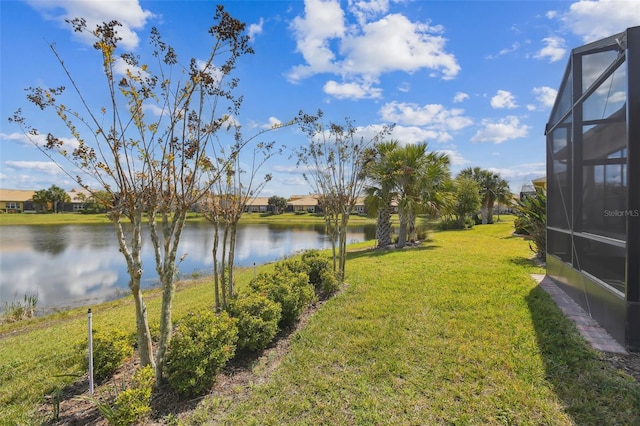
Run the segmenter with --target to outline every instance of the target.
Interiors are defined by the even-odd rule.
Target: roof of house
[[[0,189],[0,201],[24,202],[32,199],[35,192],[34,190],[27,190],[5,189]]]
[[[72,202],[84,202],[86,198],[90,198],[92,194],[91,193],[91,192],[83,188],[74,188],[67,192]],[[85,197],[77,197],[82,194]]]
[[[298,206],[314,206],[318,204],[318,197],[315,195],[309,195],[305,196],[292,196],[290,200],[288,202],[289,205]]]
[[[248,200],[246,204],[248,206],[266,206],[270,203],[268,203],[269,197],[256,197]]]
[[[532,183],[536,186],[545,186],[547,181],[546,176],[542,176],[544,177],[537,178],[532,180]]]

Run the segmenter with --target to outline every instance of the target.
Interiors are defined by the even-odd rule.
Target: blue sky
[[[571,49],[640,24],[640,1],[422,1],[418,0],[328,1],[253,1],[223,2],[228,13],[246,23],[255,54],[241,59],[235,76],[240,78],[238,93],[245,97],[238,121],[247,137],[274,123],[291,120],[300,109],[310,113],[322,108],[326,119],[339,123],[349,116],[366,136],[385,124],[396,123],[392,137],[403,143],[427,142],[430,150],[448,153],[454,174],[464,167],[477,166],[499,172],[517,193],[522,185],[545,174],[545,150],[544,129]],[[8,189],[43,189],[55,184],[69,190],[77,185],[28,142],[18,127],[6,121],[21,106],[32,124],[42,132],[50,131],[74,141],[58,122],[27,105],[24,87],[69,85],[48,45],[53,42],[88,97],[100,97],[99,60],[87,41],[72,32],[64,18],[85,17],[90,25],[114,19],[124,24],[121,31],[123,46],[146,58],[149,30],[155,25],[183,59],[205,57],[211,40],[206,31],[212,25],[216,2],[202,1],[61,0],[1,1],[0,6],[0,119],[0,187]],[[263,189],[262,196],[304,194],[312,191],[286,152],[270,160],[263,170],[272,174],[274,179]],[[266,138],[293,149],[307,141],[293,128],[270,132]]]

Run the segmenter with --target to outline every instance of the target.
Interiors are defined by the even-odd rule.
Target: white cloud
[[[355,82],[345,83],[339,83],[330,79],[323,87],[324,92],[336,98],[341,99],[349,98],[350,99],[373,99],[380,98],[382,93],[382,89],[373,87],[372,88],[370,83],[359,83]]]
[[[142,105],[143,111],[148,111],[155,116],[160,116],[169,112],[165,110],[164,110],[159,106],[157,104],[147,103],[146,103]]]
[[[437,104],[428,104],[421,106],[411,103],[400,103],[394,101],[383,105],[380,110],[380,114],[384,121],[398,123],[403,125],[426,126],[439,131],[455,131],[460,130],[471,125],[473,122],[470,118],[463,115],[464,109],[446,109],[443,105]]]
[[[420,69],[425,68],[440,72],[443,79],[453,79],[460,70],[454,55],[445,52],[444,47],[446,40],[437,34],[442,32],[442,28],[424,23],[414,23],[401,14],[390,14],[375,22],[369,23],[362,28],[362,33],[347,36],[342,42],[341,51],[346,56],[342,64],[342,69],[349,73],[359,73],[377,76],[386,72],[397,71],[414,72]]]
[[[461,69],[454,55],[445,51],[446,40],[441,35],[443,28],[425,23],[413,22],[401,14],[389,14],[379,19],[376,18],[388,11],[388,1],[350,2],[348,11],[355,15],[357,23],[349,25],[339,1],[306,0],[304,16],[295,17],[291,26],[297,45],[297,51],[302,54],[305,63],[293,67],[288,74],[288,78],[292,83],[317,74],[328,73],[341,76],[342,81],[329,81],[325,87],[325,92],[340,97],[378,97],[381,91],[363,83],[377,82],[380,75],[396,71],[412,73],[422,69],[431,70],[431,75],[438,75],[443,79],[453,79]]]
[[[252,41],[255,37],[263,32],[264,19],[261,17],[258,23],[252,24],[249,25],[248,30],[248,35]]]
[[[81,17],[85,19],[89,30],[94,30],[97,24],[114,20],[119,22],[123,25],[117,28],[118,35],[122,38],[120,45],[129,50],[135,49],[139,43],[139,39],[135,31],[143,28],[149,19],[154,16],[151,12],[142,8],[137,0],[116,0],[106,1],[76,0],[72,1],[64,0],[28,0],[28,3],[46,19],[58,22],[72,31],[72,26],[64,22],[65,19],[72,19]],[[92,45],[95,41],[94,37],[86,33],[73,32],[73,34],[84,42]]]
[[[471,162],[463,157],[461,153],[456,150],[437,150],[438,153],[446,154],[449,158],[451,166],[456,167],[461,167],[470,164]]]
[[[454,104],[455,103],[459,103],[464,101],[465,100],[469,99],[469,95],[467,93],[461,92],[457,92],[453,99]]]
[[[547,108],[551,108],[553,105],[557,96],[557,90],[547,86],[543,86],[541,87],[535,87],[532,91],[538,101],[542,107]]]
[[[575,34],[581,37],[585,43],[593,41],[615,34],[624,30],[629,27],[640,25],[640,1],[634,0],[582,0],[577,2],[572,3],[568,12],[558,15],[565,25]]]
[[[3,163],[7,166],[17,170],[23,170],[27,171],[45,173],[45,174],[55,176],[65,174],[62,170],[55,162],[51,161],[6,161]]]
[[[538,178],[546,175],[546,166],[544,162],[541,163],[527,163],[519,164],[506,168],[489,168],[488,170],[495,173],[499,173],[501,177],[509,182],[511,191],[518,194],[523,184],[531,184],[531,180]]]
[[[398,88],[399,91],[404,93],[408,93],[411,89],[411,85],[407,82],[402,82]]]
[[[0,133],[0,139],[11,141],[15,141],[23,145],[35,147],[36,146],[44,148],[46,144],[46,135],[42,134],[32,135],[27,135],[23,133],[14,132],[10,134]],[[79,145],[78,141],[74,138],[58,138],[62,143],[61,149],[69,151],[76,149]]]
[[[448,133],[424,128],[417,126],[406,126],[396,125],[388,139],[397,139],[401,145],[420,143],[425,142],[429,143],[434,141],[439,142],[447,142],[453,139]]]
[[[308,0],[305,3],[305,18],[295,17],[292,23],[292,27],[297,43],[297,51],[301,53],[307,64],[294,67],[289,74],[290,80],[295,81],[302,79],[317,73],[334,72],[338,69],[333,63],[335,56],[329,45],[330,40],[343,37],[345,32],[344,19],[344,14],[338,1]]]
[[[503,56],[516,51],[521,47],[520,43],[516,42],[514,42],[509,48],[505,48],[500,50],[498,54],[494,55],[491,55],[487,56],[487,59],[494,59],[498,57]]]
[[[498,90],[496,96],[492,97],[490,103],[493,108],[498,109],[505,109],[503,108],[512,109],[517,108],[518,105],[516,104],[514,95],[511,92],[503,90]]]
[[[369,0],[367,1],[349,1],[349,11],[356,17],[359,24],[364,25],[368,21],[387,12],[389,8],[389,0]]]
[[[562,59],[566,53],[567,49],[565,45],[565,41],[563,38],[555,36],[551,36],[543,39],[542,41],[545,45],[533,58],[539,59],[543,59],[548,58],[550,63],[558,61]]]
[[[485,120],[482,121],[482,128],[471,138],[471,142],[491,142],[497,144],[503,143],[508,140],[526,137],[530,127],[520,123],[518,117],[514,116],[508,116],[497,121]]]
[[[262,128],[265,129],[273,129],[281,126],[283,122],[275,117],[271,116],[268,120],[268,123],[263,125]]]

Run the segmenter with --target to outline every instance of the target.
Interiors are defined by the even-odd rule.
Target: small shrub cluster
[[[235,354],[238,335],[237,320],[232,318],[224,311],[218,315],[208,310],[202,310],[198,312],[189,314],[180,321],[176,328],[167,353],[166,364],[167,379],[173,388],[182,396],[197,396],[210,389],[214,383],[217,374]]]
[[[102,415],[111,425],[118,426],[126,426],[139,423],[151,410],[150,404],[152,392],[155,381],[154,369],[150,366],[146,366],[136,371],[132,377],[131,386],[118,394],[113,405],[101,402],[98,403],[98,409]]]
[[[115,372],[119,366],[123,364],[125,360],[133,355],[134,351],[130,337],[127,333],[117,330],[102,331],[94,330],[92,334],[93,348],[93,368],[94,380],[98,383],[102,383],[111,377]],[[84,369],[88,372],[89,364],[88,356],[84,358]],[[88,342],[84,342],[81,349],[88,354]]]
[[[446,218],[440,221],[437,226],[439,230],[444,230],[469,229],[473,227],[476,223],[473,219],[468,217],[462,222],[454,218]]]
[[[228,311],[230,315],[238,320],[238,348],[255,352],[264,349],[274,338],[278,331],[278,323],[280,322],[282,309],[279,304],[258,293],[248,293],[239,296],[233,299],[228,307]]]
[[[261,273],[248,284],[253,292],[264,295],[269,299],[279,304],[281,308],[281,318],[279,324],[281,328],[291,325],[296,321],[304,309],[314,300],[315,296],[314,289],[309,282],[307,274],[300,272],[293,272],[285,267],[281,267],[276,269],[273,273]]]
[[[319,250],[309,250],[302,255],[302,260],[303,264],[307,265],[307,272],[309,277],[309,281],[314,287],[316,292],[320,298],[326,298],[338,291],[340,284],[331,266],[331,262],[328,258],[321,256]]]

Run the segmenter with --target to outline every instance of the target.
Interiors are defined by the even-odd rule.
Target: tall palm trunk
[[[376,238],[378,242],[378,247],[386,247],[392,243],[391,236],[392,227],[391,226],[391,210],[389,205],[385,203],[386,204],[379,208],[378,213],[377,223],[376,230]]]
[[[408,221],[409,219],[407,214],[401,210],[399,214],[400,223],[399,227],[397,248],[402,248],[406,245],[408,230]]]

